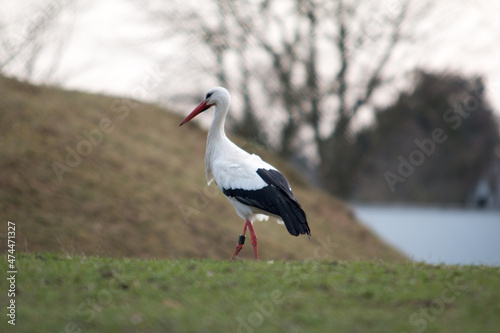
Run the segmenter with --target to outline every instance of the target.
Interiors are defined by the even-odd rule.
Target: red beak
[[[181,126],[189,121],[195,117],[202,112],[206,110],[212,106],[213,105],[207,105],[207,102],[204,100],[181,122],[179,126]]]

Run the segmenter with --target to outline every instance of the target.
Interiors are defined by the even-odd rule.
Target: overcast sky
[[[111,0],[103,1],[91,0],[79,5],[79,13],[73,23],[72,38],[64,55],[58,76],[62,81],[63,86],[67,88],[129,96],[134,88],[161,59],[170,53],[176,53],[176,49],[163,45],[156,48],[146,41],[148,35],[155,35],[155,28],[149,24],[136,1],[120,0]],[[421,67],[440,71],[447,70],[467,75],[480,74],[486,79],[490,99],[496,111],[500,116],[500,21],[498,17],[500,10],[500,0],[442,0],[434,2],[433,9],[416,29],[417,34],[424,36],[417,47],[403,48],[395,54],[389,71],[402,71],[417,67]],[[3,22],[17,27],[34,18],[32,12],[37,2],[32,0],[2,0]],[[66,0],[47,0],[57,4]],[[177,80],[174,74],[171,80]]]

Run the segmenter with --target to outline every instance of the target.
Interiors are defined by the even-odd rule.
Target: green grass
[[[18,271],[16,332],[430,332],[497,332],[500,324],[500,268],[473,266],[433,266],[416,263],[386,263],[378,261],[277,261],[272,263],[248,261],[220,261],[205,259],[156,260],[148,259],[125,259],[55,255],[51,254],[20,254],[17,259]],[[7,300],[5,279],[2,279],[0,298],[5,305]],[[5,332],[8,326],[4,315],[0,325],[0,331]],[[7,271],[7,264],[4,258],[0,264],[0,271]]]

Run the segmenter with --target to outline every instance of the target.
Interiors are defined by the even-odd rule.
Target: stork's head
[[[215,105],[224,105],[227,107],[229,106],[230,98],[229,92],[225,88],[221,87],[216,87],[209,90],[206,95],[204,100],[183,120],[179,126],[181,126],[189,121],[195,117],[199,114],[207,110]]]

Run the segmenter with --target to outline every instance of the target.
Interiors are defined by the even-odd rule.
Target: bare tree
[[[360,109],[368,103],[375,92],[383,85],[384,81],[382,74],[395,48],[403,37],[402,26],[408,14],[409,1],[401,2],[401,6],[394,12],[386,12],[384,26],[379,22],[379,31],[374,34],[368,35],[366,30],[362,29],[357,32],[352,28],[352,22],[357,22],[356,14],[361,8],[361,1],[355,1],[346,5],[343,0],[339,0],[334,15],[338,29],[338,33],[332,41],[338,51],[340,66],[330,87],[330,91],[322,96],[328,96],[332,94],[338,99],[336,111],[336,118],[331,125],[332,131],[323,138],[319,132],[321,116],[310,117],[312,127],[315,129],[315,139],[321,160],[320,169],[327,188],[340,195],[346,196],[352,186],[350,176],[351,164],[355,162],[350,154],[349,146],[346,142],[349,138],[349,131],[351,122]],[[362,52],[362,43],[373,43],[380,51],[378,57],[372,58],[372,66],[363,75],[365,79],[357,83],[357,89],[354,88],[349,80],[350,71],[356,65],[355,52]],[[362,22],[362,27],[368,26],[371,22]],[[314,18],[315,13],[310,10],[309,15]]]
[[[32,10],[27,10],[18,21],[16,26],[12,27],[6,24],[1,25],[3,51],[0,55],[0,72],[10,72],[17,76],[30,80],[37,76],[42,77],[45,82],[54,79],[66,46],[71,36],[77,6],[77,2],[63,1],[52,1],[44,4]],[[48,60],[43,63],[39,60],[44,54]]]
[[[277,142],[277,151],[286,158],[290,159],[301,153],[301,149],[312,142],[316,148],[319,159],[318,169],[325,187],[339,195],[347,195],[350,185],[349,171],[351,163],[356,163],[355,157],[349,155],[348,146],[352,121],[361,108],[373,103],[373,96],[382,89],[389,79],[384,73],[394,51],[401,42],[409,38],[408,28],[424,11],[410,8],[410,0],[402,0],[395,6],[367,0],[297,0],[290,2],[267,0],[256,0],[248,2],[218,1],[206,2],[203,8],[183,5],[172,11],[172,6],[160,8],[155,7],[155,16],[163,16],[162,23],[172,31],[185,33],[194,38],[211,54],[213,64],[205,67],[218,83],[229,87],[242,96],[241,120],[231,119],[234,128],[247,129],[239,132],[265,143],[267,139],[257,134],[261,129],[263,114],[259,107],[282,112],[279,129],[274,121],[267,132],[275,136],[268,140]],[[306,131],[312,132],[311,139],[302,139],[300,134]],[[263,105],[255,106],[254,101],[264,101]],[[235,82],[241,83],[236,87],[230,87]]]

